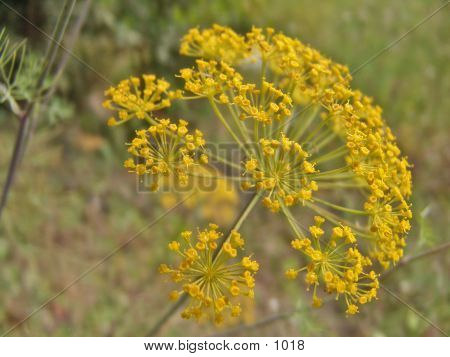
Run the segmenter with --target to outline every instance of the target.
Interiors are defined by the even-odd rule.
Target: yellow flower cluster
[[[300,144],[291,140],[282,134],[280,139],[261,139],[259,144],[262,155],[261,159],[253,158],[249,159],[244,163],[246,175],[250,175],[251,180],[242,182],[242,187],[247,190],[255,187],[257,191],[265,190],[267,194],[263,200],[263,203],[274,212],[278,212],[282,204],[289,206],[299,202],[305,202],[305,200],[312,200],[312,192],[318,190],[318,184],[313,180],[309,180],[308,176],[317,172],[315,165],[307,160],[309,154],[303,150]]]
[[[244,37],[238,34],[229,28],[215,24],[212,28],[206,29],[201,31],[197,28],[190,29],[186,35],[182,39],[180,49],[180,54],[189,56],[212,59],[219,59],[229,63],[234,63],[243,59],[249,55],[248,47]]]
[[[367,199],[364,205],[364,210],[370,215],[370,230],[376,237],[376,247],[371,251],[371,255],[381,263],[387,269],[391,262],[396,263],[403,255],[403,249],[406,244],[404,237],[411,227],[409,222],[412,217],[410,205],[407,201],[411,194],[411,176],[410,167],[406,158],[401,156],[401,152],[396,143],[395,137],[385,123],[381,115],[381,108],[373,105],[371,99],[363,95],[358,90],[349,94],[345,104],[340,101],[335,101],[331,104],[328,103],[328,108],[333,119],[343,129],[349,154],[346,160],[356,175],[367,183]]]
[[[299,269],[291,269],[286,272],[287,278],[295,278],[300,271],[305,271],[307,284],[314,287],[313,305],[319,306],[321,301],[316,292],[317,286],[346,300],[348,314],[358,313],[358,306],[374,299],[378,288],[377,269],[390,267],[402,257],[412,216],[409,200],[412,192],[410,165],[399,149],[395,137],[383,118],[381,108],[373,103],[372,99],[351,87],[351,78],[348,68],[334,62],[309,46],[274,29],[254,28],[243,36],[229,28],[215,25],[206,29],[192,29],[182,39],[180,54],[197,57],[194,67],[181,69],[178,76],[184,81],[184,92],[170,90],[167,82],[150,75],[126,80],[107,90],[105,107],[118,111],[118,118],[109,121],[113,126],[133,118],[144,119],[152,125],[149,129],[139,131],[128,149],[138,160],[128,159],[125,165],[132,172],[157,176],[172,175],[186,182],[194,163],[207,163],[207,156],[201,153],[204,140],[200,132],[188,133],[184,120],[174,125],[167,120],[157,121],[152,115],[153,111],[166,108],[175,100],[206,99],[215,116],[241,150],[240,162],[234,162],[218,154],[214,154],[227,173],[241,170],[228,178],[246,190],[259,192],[254,196],[273,212],[281,211],[296,235],[292,245],[301,252],[306,263]],[[237,309],[226,296],[223,284],[229,289],[243,281],[243,274],[252,275],[254,271],[239,264],[225,274],[238,274],[232,278],[215,277],[220,294],[195,283],[200,278],[191,271],[185,276],[181,274],[182,269],[169,269],[173,276],[188,281],[182,293],[188,293],[194,302],[184,313],[185,317],[201,317],[205,308],[212,308],[217,321],[222,319],[221,310],[215,305]],[[189,267],[202,263],[205,270],[225,264],[223,257],[227,257],[238,248],[229,237],[215,258],[213,239],[203,251],[213,257],[207,264],[199,258],[194,259]],[[296,222],[294,205],[299,203],[317,215],[308,235],[302,230],[309,222]],[[211,228],[198,234],[203,236],[218,233]],[[325,233],[325,219],[331,230],[329,235]],[[185,268],[188,255],[182,250]],[[305,220],[312,215],[304,214]]]
[[[166,81],[162,79],[157,79],[155,75],[148,74],[141,77],[143,78],[133,77],[123,80],[116,87],[111,87],[105,91],[105,95],[108,99],[104,101],[103,106],[107,109],[118,112],[118,118],[111,117],[108,121],[108,125],[113,126],[123,123],[133,118],[144,119],[149,113],[169,107],[171,104],[171,100],[181,96],[181,90],[173,91],[169,90],[170,84]]]
[[[335,85],[344,87],[348,87],[351,77],[347,67],[336,63],[323,56],[316,50],[296,39],[287,36],[271,28],[263,29],[254,27],[245,37],[238,35],[233,31],[219,26],[200,31],[196,29],[192,30],[183,38],[181,54],[208,59],[226,62],[233,65],[240,64],[244,60],[249,58],[254,61],[262,60],[280,79],[279,81],[281,88],[289,89],[294,100],[303,103],[311,101],[317,101],[325,94],[326,90]],[[228,45],[221,47],[225,38],[235,38],[234,45]],[[228,36],[223,36],[223,32],[227,32]],[[187,52],[187,48],[195,49]],[[226,47],[226,51],[221,50]]]
[[[240,111],[239,120],[243,120],[252,118],[263,124],[271,124],[273,120],[280,121],[291,115],[292,100],[290,96],[286,94],[272,83],[263,80],[260,89],[254,84],[243,82],[243,77],[237,71],[224,61],[218,62],[214,60],[205,61],[203,60],[196,60],[197,68],[185,68],[180,71],[180,76],[185,82],[185,89],[190,92],[195,94],[200,97],[204,97],[215,100],[221,104],[234,104]]]
[[[158,189],[159,183],[159,178],[163,176],[177,179],[181,185],[185,184],[188,180],[188,175],[193,165],[200,163],[204,163],[208,161],[207,154],[201,153],[205,142],[202,132],[196,129],[192,134],[187,128],[188,122],[180,119],[178,124],[173,123],[168,119],[160,119],[157,125],[153,125],[146,129],[136,130],[136,136],[129,145],[128,150],[135,158],[130,158],[125,161],[124,165],[129,171],[141,176],[147,174],[153,179],[150,188],[154,190]]]
[[[262,56],[267,58],[269,65],[273,71],[281,76],[281,84],[282,88],[290,88],[294,100],[303,103],[311,101],[315,102],[319,101],[329,88],[335,85],[346,87],[351,79],[347,67],[335,63],[321,55],[317,50],[305,45],[297,39],[290,38],[281,33],[276,33],[272,35],[264,35],[260,29],[253,29],[251,36],[255,41],[260,49]]]
[[[252,118],[263,124],[271,124],[274,120],[279,121],[283,120],[291,115],[292,100],[290,96],[274,86],[274,84],[263,80],[261,89],[257,89],[255,84],[249,84],[241,85],[237,88],[233,98],[233,103],[237,105],[241,111],[239,118],[241,120]]]
[[[224,103],[228,102],[226,95],[227,90],[239,87],[242,83],[242,77],[236,70],[223,61],[219,62],[212,60],[207,61],[201,60],[196,60],[197,68],[185,68],[180,70],[180,76],[185,82],[185,89],[201,97],[213,98],[220,95],[219,100]]]
[[[305,273],[305,281],[309,287],[313,285],[313,306],[318,307],[322,306],[322,300],[317,294],[317,288],[322,285],[327,294],[336,294],[336,299],[343,295],[347,306],[346,314],[354,314],[358,312],[358,305],[367,303],[376,297],[379,286],[377,275],[373,270],[366,271],[372,264],[371,260],[360,252],[357,247],[356,238],[350,227],[342,225],[333,227],[331,234],[326,237],[326,233],[322,226],[326,220],[320,216],[315,216],[315,225],[309,227],[310,237],[298,238],[291,242],[292,247],[302,253],[306,258],[308,264],[301,268],[287,270],[285,274],[288,279],[295,279],[301,271]]]
[[[242,313],[238,298],[247,297],[253,299],[255,282],[254,275],[259,269],[259,264],[249,256],[238,258],[245,245],[245,241],[237,231],[232,231],[226,242],[222,246],[219,241],[223,237],[216,224],[210,224],[208,228],[199,231],[194,239],[191,231],[185,231],[181,233],[181,241],[172,241],[169,245],[169,249],[178,253],[182,260],[175,268],[162,264],[159,269],[160,273],[170,275],[172,281],[181,285],[181,289],[172,291],[169,299],[176,300],[186,293],[189,298],[189,304],[180,315],[186,319],[194,318],[198,320],[202,318],[212,318],[218,325],[222,322],[226,313],[236,318]]]

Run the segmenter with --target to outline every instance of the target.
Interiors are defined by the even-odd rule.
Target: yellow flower
[[[349,304],[347,309],[346,312],[347,314],[352,315],[353,315],[359,312],[358,306],[353,304]]]
[[[180,249],[180,244],[178,242],[174,241],[170,243],[169,244],[168,246],[170,250],[177,251]]]
[[[226,311],[233,317],[239,316],[241,309],[238,300],[239,296],[253,298],[254,294],[253,289],[255,285],[254,275],[259,269],[258,263],[247,256],[241,259],[237,258],[238,248],[243,248],[244,242],[239,233],[234,231],[230,234],[230,238],[220,249],[217,242],[223,235],[218,229],[218,225],[210,224],[208,228],[198,231],[196,239],[192,239],[192,233],[188,231],[181,234],[183,239],[179,242],[175,241],[169,244],[170,249],[178,252],[182,259],[177,267],[170,267],[165,264],[161,265],[159,271],[163,274],[168,274],[175,283],[181,284],[181,289],[172,291],[169,296],[173,301],[186,293],[189,297],[189,303],[182,313],[182,317],[187,319],[194,318],[198,320],[203,317],[211,319],[220,324]],[[228,253],[234,249],[233,255]]]
[[[292,269],[288,269],[285,273],[285,276],[289,279],[293,280],[294,279],[298,276],[298,271],[295,270],[291,268]]]

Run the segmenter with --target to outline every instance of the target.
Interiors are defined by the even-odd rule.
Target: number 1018
[[[275,341],[276,349],[277,350],[304,350],[304,340],[280,340],[282,341],[277,340]]]

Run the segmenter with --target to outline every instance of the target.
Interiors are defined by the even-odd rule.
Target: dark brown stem
[[[8,171],[5,183],[2,191],[2,195],[0,201],[0,219],[3,210],[6,204],[7,200],[14,178],[15,174],[17,170],[24,146],[24,143],[26,135],[30,110],[27,110],[20,118],[19,130],[17,134],[11,159],[9,164]]]
[[[0,219],[4,209],[20,163],[30,136],[30,128],[32,121],[33,112],[40,99],[45,80],[49,73],[56,57],[57,51],[64,36],[65,30],[69,21],[76,0],[65,1],[57,21],[53,35],[57,39],[49,44],[45,56],[42,70],[36,83],[34,99],[27,103],[24,112],[19,119],[19,126],[11,158],[9,165],[6,179],[0,200]]]

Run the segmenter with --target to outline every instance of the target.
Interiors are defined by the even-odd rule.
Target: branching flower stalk
[[[0,217],[6,205],[9,193],[13,184],[18,168],[30,137],[30,133],[32,126],[33,116],[37,108],[41,102],[47,89],[49,93],[53,94],[56,80],[53,81],[53,87],[47,88],[47,82],[49,78],[59,51],[59,47],[63,39],[76,2],[75,0],[67,1],[66,0],[63,5],[59,15],[52,35],[52,39],[49,43],[40,68],[39,74],[34,82],[30,83],[30,95],[22,98],[19,94],[17,99],[21,100],[25,99],[24,104],[20,107],[14,97],[14,87],[11,80],[5,81],[2,88],[5,87],[10,95],[9,101],[12,111],[17,117],[19,121],[19,126],[5,182],[0,199]],[[19,46],[21,53],[14,53],[14,56],[20,56],[20,65],[16,68],[11,68],[14,72],[14,78],[18,78],[22,67],[22,63],[27,55],[24,45]],[[50,96],[46,96],[46,101],[50,100]],[[3,62],[0,66],[3,72]]]
[[[105,107],[117,113],[107,121],[110,126],[117,126],[132,120],[139,120],[150,125],[147,129],[138,130],[129,145],[131,156],[124,165],[141,178],[155,177],[170,189],[175,181],[194,182],[202,176],[197,169],[221,163],[240,173],[229,176],[231,182],[246,191],[254,192],[265,207],[274,213],[274,218],[283,218],[293,233],[291,244],[299,263],[285,271],[285,276],[292,281],[302,275],[308,291],[312,289],[312,305],[319,308],[324,302],[323,296],[328,295],[344,302],[346,315],[354,315],[364,305],[376,299],[381,271],[395,265],[402,256],[412,215],[409,200],[411,193],[411,172],[407,158],[402,156],[394,135],[383,119],[381,108],[373,103],[372,99],[351,88],[351,78],[348,68],[332,61],[298,40],[271,29],[254,28],[245,35],[241,35],[226,27],[216,25],[206,29],[192,29],[182,38],[180,54],[197,58],[193,67],[181,69],[176,76],[184,82],[183,88],[171,89],[169,82],[151,75],[126,79],[106,91]],[[228,271],[226,258],[236,258],[239,252],[238,245],[233,239],[236,229],[225,237],[222,248],[217,246],[220,235],[217,225],[213,224],[197,233],[183,233],[184,244],[174,240],[168,247],[179,254],[182,260],[179,266],[162,265],[161,273],[170,275],[173,281],[181,285],[170,297],[190,300],[182,314],[183,318],[211,319],[220,324],[227,306],[233,317],[238,315],[232,295],[242,291],[247,298],[254,295],[240,288],[244,275],[253,274],[243,260]],[[159,119],[174,101],[197,100],[209,105],[211,114],[240,149],[241,158],[237,163],[208,150],[202,132],[188,128],[188,120]],[[150,137],[145,132],[152,131],[159,127],[158,136]],[[236,219],[240,226],[247,216]],[[162,318],[165,323],[174,309]],[[251,246],[251,236],[246,238]]]

